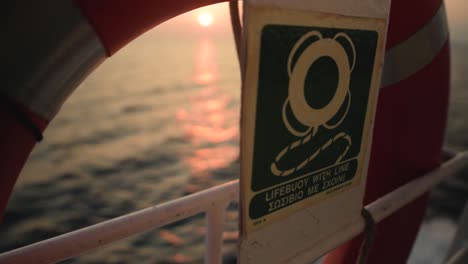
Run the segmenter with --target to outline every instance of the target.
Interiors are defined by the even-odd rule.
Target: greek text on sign
[[[259,11],[247,33],[247,38],[251,43],[247,55],[257,59],[247,60],[246,80],[244,84],[243,105],[242,151],[243,163],[242,177],[243,228],[249,232],[275,222],[315,203],[335,196],[361,185],[363,172],[367,167],[365,159],[369,141],[370,125],[374,112],[374,101],[378,84],[379,65],[375,65],[379,44],[379,35],[385,28],[385,22],[380,20],[321,14],[307,15],[299,12],[287,20],[272,12]]]

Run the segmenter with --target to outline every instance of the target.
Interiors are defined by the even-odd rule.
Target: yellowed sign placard
[[[314,213],[314,219],[320,219],[323,207],[314,211],[314,206],[323,203],[330,203],[330,210],[341,210],[333,199],[343,195],[350,204],[348,208],[332,215],[358,217],[362,200],[371,138],[372,120],[374,115],[382,65],[386,27],[386,19],[360,17],[250,5],[245,8],[245,42],[246,67],[242,98],[241,153],[242,160],[241,181],[241,232],[245,239],[252,233],[283,220],[301,211],[307,210]],[[339,220],[334,219],[329,224],[339,224]]]

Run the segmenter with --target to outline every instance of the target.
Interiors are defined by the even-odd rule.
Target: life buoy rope
[[[341,162],[349,150],[351,143],[351,138],[347,133],[341,132],[336,135],[327,141],[319,148],[301,162],[296,166],[288,169],[279,169],[278,164],[283,157],[290,151],[307,143],[314,135],[311,133],[303,138],[296,141],[287,146],[277,155],[275,159],[271,164],[271,172],[276,176],[288,176],[302,169],[309,163],[318,157],[321,152],[325,150],[329,147],[334,143],[340,140],[345,140],[346,146],[341,155],[339,155],[334,164]]]
[[[36,123],[25,113],[20,109],[19,105],[11,101],[11,99],[2,94],[0,94],[0,105],[3,105],[7,111],[9,111],[15,118],[25,129],[29,130],[31,134],[37,142],[41,142],[43,138],[42,131]]]

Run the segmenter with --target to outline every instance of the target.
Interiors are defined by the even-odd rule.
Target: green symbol
[[[351,102],[351,95],[349,89],[350,75],[354,68],[356,59],[355,48],[353,43],[347,34],[343,33],[336,34],[333,39],[324,39],[319,31],[312,31],[303,35],[295,44],[288,58],[289,91],[288,96],[284,102],[282,109],[282,118],[285,126],[290,133],[300,138],[284,147],[279,153],[271,164],[271,172],[276,176],[288,176],[300,170],[316,158],[323,150],[332,145],[336,141],[340,139],[345,140],[347,145],[343,152],[337,158],[335,163],[340,162],[348,151],[351,144],[351,140],[350,136],[343,132],[339,133],[332,137],[312,153],[303,159],[295,166],[288,168],[280,169],[278,164],[283,157],[296,148],[306,144],[314,138],[320,125],[328,130],[332,130],[339,126],[343,121],[348,113]],[[310,104],[306,98],[305,88],[306,80],[310,75],[310,68],[318,61],[325,58],[330,60],[334,65],[338,73],[338,81],[335,89],[325,89],[324,92],[334,90],[334,93],[328,103],[321,107],[315,107]],[[298,131],[291,125],[286,114],[288,104],[297,120],[308,129],[304,131]],[[311,37],[319,38],[304,49],[293,67],[292,61],[298,49]],[[349,62],[347,53],[342,45],[335,40],[338,38],[343,38],[348,42],[351,48],[353,61]],[[345,108],[344,112],[336,123],[329,123],[337,114],[341,108]],[[314,78],[323,78],[319,75],[315,75]]]
[[[305,177],[332,166],[340,166],[359,155],[368,102],[378,36],[376,31],[275,25],[267,25],[262,29],[261,41],[255,138],[251,189],[256,192],[264,191],[269,188],[279,188],[295,178]],[[296,194],[295,203],[319,192],[307,192],[312,186],[304,186],[304,188],[288,195]],[[264,198],[257,197],[251,201],[250,210],[252,216],[252,209],[268,207]],[[351,181],[355,174],[357,165],[345,173],[345,181]],[[321,192],[334,186],[321,187],[314,188]],[[253,213],[257,218],[270,212]],[[308,185],[317,183],[311,180],[305,181]],[[306,195],[299,195],[301,191]]]

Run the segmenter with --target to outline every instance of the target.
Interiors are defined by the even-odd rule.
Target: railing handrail
[[[169,224],[195,215],[200,213],[207,212],[208,220],[219,219],[220,214],[219,211],[224,211],[228,204],[238,200],[239,187],[238,180],[236,180],[164,203],[128,214],[87,227],[4,253],[0,255],[0,263],[12,263],[16,264],[25,263],[53,263],[67,259],[81,254],[87,251],[151,229],[161,227]],[[207,230],[206,241],[208,248],[216,243],[222,244],[222,229],[220,235],[218,230],[213,230],[214,224],[209,224]],[[205,263],[219,263],[221,258],[220,253],[210,253],[205,255]]]
[[[13,263],[17,264],[26,263],[53,263],[79,255],[85,252],[130,236],[159,227],[205,212],[207,221],[206,248],[205,263],[221,263],[221,254],[224,213],[228,205],[239,199],[239,181],[235,180],[187,196],[125,215],[94,225],[68,233],[17,249],[0,254],[0,264]],[[445,178],[458,172],[468,163],[468,151],[457,154],[433,171],[398,188],[366,206],[376,222],[380,221],[429,190]],[[319,251],[326,253],[338,245],[350,239],[364,230],[364,219],[358,219],[355,223],[347,226],[337,234],[320,243],[321,248],[303,252],[300,256],[301,259],[310,259],[312,254]]]

